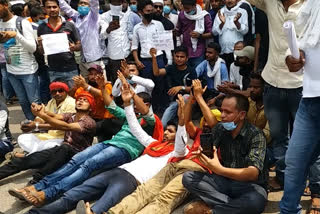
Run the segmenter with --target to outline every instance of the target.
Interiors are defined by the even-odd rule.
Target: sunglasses
[[[53,90],[52,89],[51,94],[56,94],[57,92],[62,93],[65,91],[63,89],[59,89],[57,90]]]
[[[158,9],[163,9],[163,6],[159,5],[154,5],[154,6],[155,9],[160,8]]]

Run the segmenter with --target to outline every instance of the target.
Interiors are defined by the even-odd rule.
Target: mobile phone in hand
[[[213,142],[211,133],[204,133],[200,135],[200,144],[203,150],[202,153],[206,155],[207,157],[212,158],[214,157]]]
[[[119,24],[120,17],[118,16],[112,16],[112,21],[118,22]]]

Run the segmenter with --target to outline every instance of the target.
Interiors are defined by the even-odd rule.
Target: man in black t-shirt
[[[64,79],[68,84],[70,88],[73,84],[72,77],[78,75],[78,70],[73,51],[80,51],[81,47],[80,38],[79,34],[75,27],[73,23],[66,21],[63,17],[59,15],[60,10],[59,5],[57,0],[45,0],[44,2],[46,13],[50,16],[43,24],[39,25],[37,33],[38,35],[38,42],[40,51],[44,54],[43,49],[41,36],[43,35],[57,33],[66,33],[69,41],[70,51],[56,54],[48,55],[48,59],[50,82],[57,78]]]
[[[165,68],[159,69],[155,63],[153,66],[153,72],[154,76],[162,76],[166,75],[167,84],[169,89],[167,93],[170,97],[171,102],[170,102],[169,106],[165,111],[162,117],[162,123],[165,128],[169,120],[174,119],[177,113],[178,106],[175,98],[178,93],[182,94],[190,92],[191,88],[191,80],[196,79],[197,77],[196,73],[193,67],[192,67],[187,64],[188,58],[188,48],[181,46],[174,49],[174,64],[170,65]],[[156,55],[156,51],[153,47],[150,52],[151,55]]]

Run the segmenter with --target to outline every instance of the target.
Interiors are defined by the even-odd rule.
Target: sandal
[[[41,207],[45,202],[45,195],[43,198],[38,194],[43,193],[44,195],[44,192],[39,192],[31,191],[25,194],[23,194],[24,200],[30,204],[35,206],[37,207]]]
[[[309,214],[310,214],[311,211],[318,211],[316,212],[320,213],[320,195],[316,194],[312,194],[311,197],[312,199],[317,198],[318,200],[318,205],[312,204],[312,202],[307,212]]]
[[[307,186],[304,191],[303,196],[311,196],[311,192],[309,187]]]

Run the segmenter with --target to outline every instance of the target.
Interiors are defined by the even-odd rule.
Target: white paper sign
[[[158,50],[169,50],[169,51],[174,49],[173,36],[172,31],[158,31],[156,35],[155,33],[152,39],[152,40],[154,47]]]
[[[297,37],[294,25],[292,21],[288,21],[284,23],[283,27],[285,32],[287,36],[288,43],[291,53],[294,58],[298,59],[300,58],[300,54],[297,39]]]
[[[53,34],[46,34],[41,36],[42,40],[42,43],[45,55],[49,55],[61,53],[70,51],[69,47],[69,43],[68,38],[66,33],[55,33]]]

